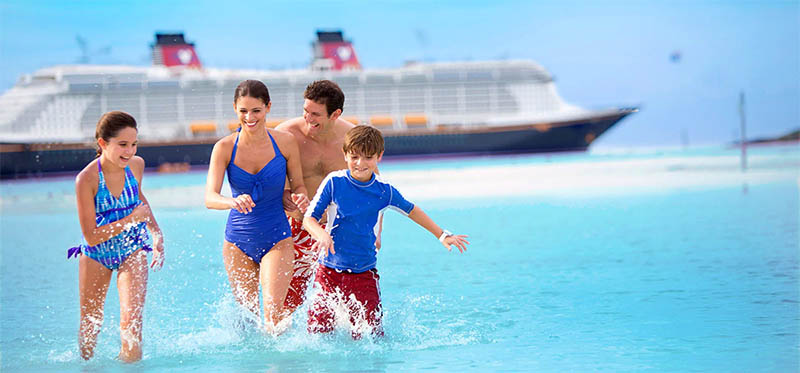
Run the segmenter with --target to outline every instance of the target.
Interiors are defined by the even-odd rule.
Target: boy
[[[315,241],[312,249],[320,251],[319,266],[316,275],[316,281],[320,287],[320,291],[309,309],[308,330],[313,333],[330,332],[334,329],[334,309],[343,306],[347,309],[351,323],[355,328],[352,332],[354,338],[359,338],[365,329],[379,336],[383,334],[381,323],[382,314],[376,266],[375,229],[383,210],[390,207],[400,211],[433,234],[450,251],[453,244],[462,252],[466,250],[467,240],[465,235],[455,235],[441,228],[418,207],[404,199],[394,187],[376,178],[375,172],[384,152],[384,140],[379,130],[367,125],[358,125],[346,133],[342,149],[348,169],[332,172],[321,183],[302,222]],[[328,228],[324,230],[318,222],[328,207]]]

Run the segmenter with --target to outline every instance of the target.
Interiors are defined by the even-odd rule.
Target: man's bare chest
[[[330,149],[326,150],[314,149],[301,149],[301,164],[304,176],[319,176],[323,177],[329,173],[346,167],[341,149]]]

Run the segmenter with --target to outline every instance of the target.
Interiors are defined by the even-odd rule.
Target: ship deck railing
[[[399,69],[319,73],[297,70],[280,73],[272,71],[243,71],[229,70],[187,71],[179,76],[170,75],[166,69],[110,68],[105,75],[102,67],[77,67],[44,69],[41,75],[50,77],[51,85],[37,88],[32,83],[15,93],[2,95],[0,106],[0,132],[26,133],[30,138],[42,138],[69,132],[80,138],[92,138],[98,118],[109,110],[121,110],[132,114],[139,124],[141,139],[173,140],[188,139],[200,136],[222,136],[234,129],[230,123],[235,120],[232,104],[235,87],[244,79],[260,79],[269,86],[272,106],[268,119],[271,124],[302,115],[303,89],[313,80],[328,78],[337,82],[346,94],[343,116],[353,122],[372,124],[386,131],[435,130],[443,126],[462,127],[479,126],[499,122],[547,120],[572,109],[558,95],[549,74],[533,62],[503,61],[482,63],[421,64]],[[197,123],[214,123],[213,127],[196,126]],[[19,109],[12,113],[5,109],[16,105]]]

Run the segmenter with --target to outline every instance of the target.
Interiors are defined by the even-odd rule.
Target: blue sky
[[[51,65],[77,62],[81,55],[76,36],[86,39],[92,63],[148,65],[155,31],[183,31],[196,45],[201,61],[208,67],[273,69],[306,67],[311,57],[310,45],[317,29],[341,29],[353,43],[364,67],[398,67],[408,60],[448,61],[498,59],[533,59],[554,74],[559,92],[567,102],[590,108],[641,105],[642,110],[602,136],[597,145],[629,147],[679,145],[684,132],[692,145],[725,144],[738,137],[738,93],[746,93],[748,132],[752,137],[775,136],[800,127],[800,3],[796,1],[536,1],[515,0],[478,1],[228,1],[82,1],[0,0],[0,90],[9,89],[20,75]],[[679,62],[669,60],[675,50],[682,54]]]

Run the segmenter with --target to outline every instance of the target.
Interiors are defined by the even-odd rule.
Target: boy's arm
[[[326,255],[335,253],[334,245],[330,234],[319,224],[319,220],[332,200],[332,181],[330,173],[323,181],[305,213],[303,220],[303,228],[308,231],[311,236],[316,240],[311,247],[315,250],[324,250]]]
[[[315,241],[312,246],[312,249],[316,251],[319,250],[328,255],[328,251],[331,254],[335,254],[334,244],[331,237],[326,230],[322,228],[317,219],[312,216],[306,216],[303,220],[303,226],[309,233]]]
[[[455,245],[461,253],[466,250],[466,245],[470,243],[466,239],[467,235],[457,235],[447,232],[438,226],[422,209],[415,205],[412,210],[408,215],[412,220],[430,232],[439,239],[442,244],[449,250],[451,250],[451,245]]]
[[[382,231],[383,227],[383,215],[382,212],[379,216],[378,222],[378,226],[376,234],[375,248],[376,250],[380,250],[382,245],[381,240]],[[380,175],[380,173],[379,169],[376,169],[375,173],[379,175]]]
[[[381,247],[381,237],[383,226],[383,215],[382,212],[379,216],[376,233],[375,249],[380,251]]]

